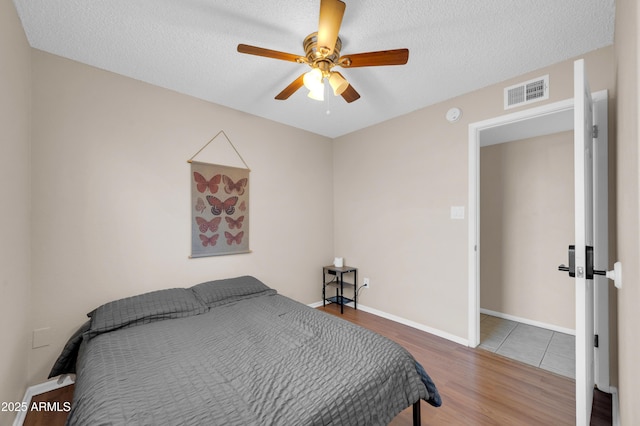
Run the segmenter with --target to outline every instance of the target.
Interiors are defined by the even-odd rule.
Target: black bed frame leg
[[[420,426],[421,424],[420,400],[417,401],[417,402],[413,404],[413,426]]]

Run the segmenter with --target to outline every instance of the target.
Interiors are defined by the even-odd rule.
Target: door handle
[[[600,274],[605,271],[594,271],[593,267],[594,259],[593,251],[593,247],[587,246],[586,249],[586,275],[584,267],[578,267],[576,271],[575,260],[575,245],[570,245],[568,249],[569,265],[568,267],[563,264],[558,267],[558,271],[568,272],[570,277],[576,277],[576,272],[579,279],[580,278],[593,279],[593,274]]]
[[[570,245],[568,249],[569,265],[569,266],[562,264],[558,267],[558,271],[568,272],[570,277],[575,277],[575,245]]]
[[[586,279],[593,279],[595,275],[605,276],[609,279],[613,280],[616,288],[620,289],[622,285],[622,267],[619,261],[614,264],[614,269],[610,271],[602,270],[594,270],[594,250],[592,246],[586,246]],[[576,277],[575,258],[575,245],[570,245],[568,250],[569,262],[569,266],[562,264],[558,266],[558,271],[568,272],[570,277]],[[585,272],[581,266],[577,271],[580,278]]]

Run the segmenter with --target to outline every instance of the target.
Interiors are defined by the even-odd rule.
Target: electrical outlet
[[[363,287],[366,288],[370,288],[370,282],[369,278],[364,278]]]

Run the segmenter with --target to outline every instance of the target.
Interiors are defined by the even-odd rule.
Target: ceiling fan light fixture
[[[312,99],[319,101],[324,101],[324,85],[322,85],[317,88],[310,90],[307,96]]]
[[[350,84],[343,78],[341,74],[335,72],[331,72],[328,79],[329,83],[333,90],[334,95],[337,96],[341,95],[345,91]]]
[[[324,87],[323,81],[323,76],[321,70],[317,68],[313,68],[312,70],[304,74],[303,81],[304,86],[311,91],[320,91],[320,88]]]

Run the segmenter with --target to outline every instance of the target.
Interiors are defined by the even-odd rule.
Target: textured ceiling
[[[30,44],[35,48],[222,105],[330,137],[335,137],[614,43],[614,0],[398,0],[393,2],[378,0],[345,0],[346,9],[340,33],[343,43],[342,54],[404,48],[410,49],[409,62],[403,66],[370,67],[340,70],[362,97],[349,105],[340,97],[328,96],[324,103],[309,99],[303,87],[284,102],[273,97],[307,69],[307,65],[236,53],[237,44],[243,43],[304,56],[302,40],[317,29],[320,0],[225,1],[216,0],[14,0]]]

